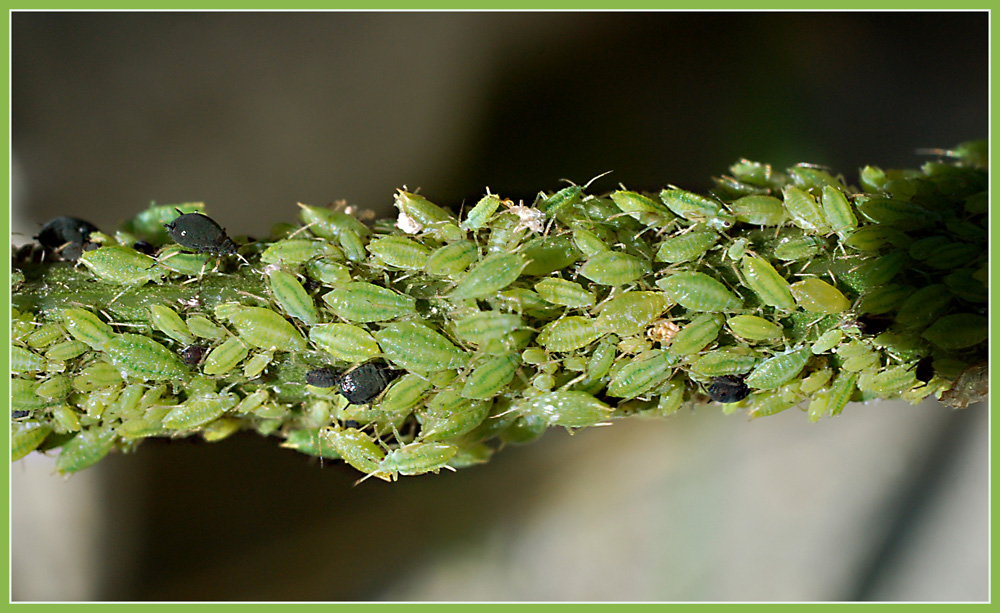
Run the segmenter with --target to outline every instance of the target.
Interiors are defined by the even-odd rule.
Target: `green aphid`
[[[367,331],[360,327],[350,324],[340,323],[317,324],[309,329],[309,339],[320,349],[328,353],[338,360],[355,363],[365,362],[379,355],[381,351],[374,337]]]
[[[70,378],[64,375],[56,375],[39,383],[35,389],[35,394],[49,401],[56,401],[65,399],[72,390],[72,386]]]
[[[594,426],[609,418],[614,409],[587,393],[579,391],[553,391],[520,398],[512,405],[511,410],[525,417],[540,419],[548,426],[559,426],[570,428]]]
[[[454,277],[466,271],[468,267],[477,261],[479,257],[479,249],[474,242],[466,240],[460,240],[448,244],[433,251],[427,259],[424,265],[424,269],[429,275],[443,277]]]
[[[789,398],[780,391],[766,391],[753,394],[752,398],[751,409],[748,416],[752,419],[774,415],[784,411],[798,404],[802,400],[795,398]]]
[[[895,309],[908,297],[915,291],[913,287],[897,284],[890,284],[877,287],[865,293],[859,300],[855,308],[858,313],[874,315],[889,313]]]
[[[414,442],[392,450],[379,462],[378,470],[369,474],[385,479],[395,480],[398,475],[410,476],[424,474],[429,472],[436,473],[443,468],[454,470],[448,463],[458,452],[458,446],[437,442]]]
[[[972,347],[988,339],[989,334],[988,319],[980,315],[968,313],[956,313],[942,316],[923,332],[922,337],[944,350],[958,350]]]
[[[635,356],[611,376],[606,393],[610,396],[626,399],[634,398],[643,394],[662,383],[670,376],[673,360],[669,353],[661,350],[651,350]]]
[[[607,243],[593,231],[582,227],[577,227],[573,229],[572,239],[575,246],[584,256],[588,258],[600,252],[609,250]]]
[[[521,287],[516,287],[499,292],[494,298],[495,306],[507,310],[513,311],[519,314],[544,320],[548,320],[558,316],[562,309],[544,300],[533,290]]]
[[[118,396],[121,390],[121,383],[113,386],[95,390],[88,393],[83,403],[80,407],[85,411],[88,418],[92,421],[100,420],[106,408],[112,405]]]
[[[501,201],[498,195],[487,193],[484,197],[480,199],[474,207],[467,212],[466,219],[460,224],[460,228],[464,230],[478,230],[484,227],[499,207]]]
[[[58,323],[51,322],[44,324],[27,336],[24,340],[25,344],[32,349],[42,349],[64,338],[66,331],[64,327]]]
[[[415,313],[415,299],[407,295],[366,282],[350,282],[342,285],[323,296],[323,300],[329,305],[334,314],[352,323],[364,323],[390,320]]]
[[[810,420],[815,421],[811,416],[815,415],[817,419],[824,414],[833,417],[839,415],[855,393],[858,376],[856,372],[841,371],[828,389],[820,392],[815,395],[808,408]]]
[[[317,258],[334,255],[334,247],[324,240],[314,240],[306,238],[298,238],[296,239],[287,239],[276,242],[268,246],[260,256],[261,262],[268,264],[280,265],[293,268]]]
[[[665,205],[639,193],[628,191],[617,191],[610,195],[611,199],[621,211],[640,221],[649,225],[661,226],[673,219],[674,215]]]
[[[811,347],[811,352],[815,355],[829,352],[839,344],[844,337],[843,331],[836,329],[831,329],[824,333],[815,341]]]
[[[189,373],[188,369],[176,354],[154,340],[144,336],[133,334],[122,334],[114,337],[105,344],[104,350],[113,365],[126,375],[146,380],[160,381],[183,378]]]
[[[705,377],[713,377],[742,374],[749,372],[758,363],[758,357],[749,347],[734,346],[719,348],[705,353],[698,357],[690,366],[691,371]]]
[[[270,399],[270,393],[267,388],[261,387],[241,399],[236,405],[234,409],[234,413],[245,414],[252,413]]]
[[[777,324],[759,316],[745,314],[735,316],[728,319],[727,324],[734,335],[748,340],[759,341],[768,341],[783,337],[783,328]]]
[[[648,274],[651,270],[650,263],[638,257],[613,251],[602,251],[591,256],[579,269],[579,274],[599,285],[619,286],[631,283]]]
[[[211,269],[213,264],[218,258],[210,253],[193,253],[185,251],[181,245],[171,244],[160,250],[157,255],[157,261],[159,266],[169,271],[189,276],[198,276]]]
[[[480,425],[489,413],[491,403],[484,400],[467,398],[454,390],[445,390],[433,396],[418,416],[422,424],[420,435],[420,441],[438,441],[452,438],[463,435]]]
[[[840,313],[850,308],[850,301],[835,287],[815,277],[810,277],[790,285],[789,289],[799,307],[810,312],[828,314]]]
[[[236,418],[222,417],[202,427],[199,432],[202,438],[207,442],[216,442],[224,439],[230,436],[236,432],[241,428],[242,422]]]
[[[793,223],[804,230],[821,234],[826,234],[831,231],[824,216],[822,207],[811,194],[795,186],[785,186],[783,190],[783,200],[785,208],[789,214]]]
[[[570,207],[580,201],[583,190],[580,186],[572,185],[547,196],[543,193],[539,194],[536,200],[537,208],[545,214],[549,216],[554,215],[562,210]]]
[[[415,322],[402,322],[388,325],[374,335],[386,358],[395,365],[410,371],[421,373],[460,368],[466,365],[469,356],[443,336],[424,324]]]
[[[812,356],[810,349],[806,347],[792,350],[774,356],[759,364],[747,378],[745,382],[750,387],[756,389],[774,389],[787,383],[798,375]]]
[[[677,412],[683,404],[685,389],[684,383],[682,377],[674,377],[665,383],[657,390],[658,400],[655,412],[662,416],[668,416]]]
[[[895,227],[905,231],[922,228],[940,222],[939,215],[917,204],[895,199],[876,196],[866,196],[860,198],[857,203],[857,209],[860,214],[871,223]]]
[[[385,453],[365,432],[352,428],[343,429],[335,428],[327,428],[321,431],[321,436],[330,441],[338,455],[348,464],[360,472],[389,480],[378,473],[380,461],[385,457]]]
[[[900,230],[889,226],[873,225],[868,225],[859,228],[841,243],[859,251],[877,251],[889,244],[901,249],[907,249],[913,244],[913,240]]]
[[[529,262],[523,255],[512,253],[501,253],[488,256],[470,270],[447,296],[452,301],[487,298],[494,295],[515,281]]]
[[[826,252],[828,248],[825,240],[817,236],[797,236],[783,238],[774,248],[773,253],[776,258],[786,261],[800,261],[809,259]]]
[[[409,221],[404,223],[411,223],[420,229],[413,228],[416,232],[407,232],[412,234],[423,231],[435,231],[446,225],[457,225],[458,221],[449,211],[429,201],[421,196],[402,190],[398,190],[394,202],[402,217],[407,217]]]
[[[671,305],[670,299],[664,292],[646,291],[628,291],[606,302],[601,309],[596,324],[603,332],[612,332],[621,336],[629,336],[641,333],[669,309]]]
[[[11,428],[10,442],[11,448],[11,461],[16,461],[26,456],[39,447],[52,431],[51,425],[35,422],[27,421],[29,422],[11,421]]]
[[[582,316],[567,316],[552,321],[541,329],[535,341],[538,345],[550,351],[563,352],[575,350],[586,346],[604,334],[603,329],[597,325],[597,320]]]
[[[227,318],[241,339],[252,346],[267,350],[272,349],[284,351],[303,351],[308,347],[305,340],[295,327],[286,319],[277,312],[261,307],[239,306],[234,313],[229,314]]]
[[[125,418],[130,417],[138,417],[145,412],[145,407],[141,406],[141,402],[146,389],[145,385],[133,383],[125,386],[121,391],[116,399],[108,406],[108,413],[112,415]]]
[[[935,252],[925,259],[926,264],[932,268],[940,270],[953,270],[974,261],[978,258],[987,254],[983,244],[962,243],[950,242],[938,247]]]
[[[659,197],[668,208],[675,214],[688,220],[705,222],[709,226],[715,229],[725,229],[731,227],[735,219],[723,206],[720,202],[688,191],[677,189],[665,189],[660,192]]]
[[[543,236],[532,239],[524,243],[519,250],[528,263],[521,272],[521,276],[545,276],[557,271],[564,270],[579,259],[581,254],[576,248],[570,236],[560,235],[558,236]]]
[[[885,285],[892,280],[908,266],[910,256],[904,251],[895,251],[888,254],[866,261],[859,266],[855,272],[866,288],[873,288]]]
[[[584,368],[585,378],[576,385],[574,389],[591,393],[596,393],[605,387],[605,377],[610,371],[616,357],[618,341],[618,336],[610,335],[601,340],[588,357]]]
[[[814,394],[825,387],[832,377],[833,371],[828,368],[815,371],[802,379],[799,385],[799,391],[803,394],[809,396]]]
[[[555,378],[551,373],[541,372],[531,379],[531,383],[532,387],[543,392],[550,392],[555,386]]]
[[[108,362],[100,361],[92,364],[84,368],[73,380],[73,388],[80,392],[86,393],[101,389],[109,388],[122,383],[122,377],[118,369]]]
[[[268,273],[269,288],[277,304],[290,316],[308,325],[316,324],[319,320],[317,311],[312,298],[295,276],[281,270],[271,269]]]
[[[827,187],[836,188],[840,188],[844,187],[844,183],[840,178],[834,177],[828,172],[815,166],[807,164],[798,164],[793,167],[788,169],[788,173],[795,185],[805,190],[816,190]]]
[[[911,366],[904,365],[893,366],[874,374],[863,373],[859,376],[857,384],[859,389],[865,392],[873,393],[882,398],[890,398],[919,384]]]
[[[543,299],[551,303],[572,308],[580,308],[594,306],[596,299],[594,293],[586,290],[578,283],[555,277],[548,277],[535,284],[534,289]]]
[[[299,203],[300,211],[300,218],[308,227],[310,232],[315,236],[329,240],[338,239],[343,232],[349,230],[361,237],[366,237],[371,234],[371,230],[353,216],[343,212],[321,207],[316,207]]]
[[[38,372],[44,370],[46,365],[46,359],[30,350],[17,345],[10,345],[10,368],[11,372],[20,373],[27,373]]]
[[[843,191],[837,187],[828,185],[823,187],[821,203],[825,221],[841,239],[847,238],[858,226],[858,222],[851,205]]]
[[[226,337],[227,334],[225,329],[217,325],[205,316],[196,314],[192,314],[187,317],[185,322],[190,333],[197,337],[212,340],[220,340]]]
[[[391,416],[404,416],[409,414],[416,407],[427,392],[432,388],[432,384],[429,380],[412,373],[408,373],[390,385],[382,397],[375,406],[381,411]]]
[[[197,202],[175,204],[159,205],[152,204],[124,224],[124,230],[155,245],[161,245],[172,242],[165,225],[183,214],[196,213],[204,213],[205,203]]]
[[[255,379],[262,373],[273,360],[274,350],[265,351],[256,353],[244,364],[243,372],[246,379]]]
[[[954,271],[945,276],[944,281],[950,293],[963,300],[976,303],[986,303],[989,298],[985,277],[980,274],[984,269],[977,270],[969,268],[963,268]]]
[[[743,301],[719,281],[703,273],[697,272],[679,272],[660,279],[656,283],[666,294],[672,300],[692,311],[713,312],[736,310],[743,307]]]
[[[157,260],[133,249],[119,246],[109,246],[83,252],[78,261],[86,266],[97,277],[107,282],[120,285],[135,286],[142,285],[150,281],[160,281],[165,273],[155,265]]]
[[[694,260],[702,256],[715,245],[719,238],[717,233],[708,229],[691,231],[664,239],[659,245],[655,258],[657,262],[680,263]]]
[[[61,447],[61,451],[56,461],[56,470],[63,474],[76,472],[94,464],[107,455],[111,450],[117,437],[115,430],[106,424],[102,426],[84,429]]]
[[[432,250],[412,239],[401,236],[386,236],[374,239],[367,245],[367,250],[375,257],[386,265],[406,270],[422,270]]]
[[[298,452],[327,459],[341,459],[334,447],[333,443],[322,429],[318,428],[311,429],[295,429],[287,432],[285,440],[280,446],[285,448],[292,449]]]
[[[85,343],[78,340],[69,340],[51,345],[45,353],[45,357],[50,360],[62,361],[76,358],[87,352],[91,348]]]
[[[227,411],[237,405],[237,397],[231,393],[221,393],[211,392],[190,397],[183,403],[173,408],[163,418],[162,423],[164,427],[170,430],[189,430],[203,426],[222,416]]]
[[[461,341],[481,346],[500,344],[508,342],[515,331],[526,326],[519,315],[490,310],[492,311],[483,311],[467,315],[455,321],[453,329],[456,337]]]
[[[185,345],[189,345],[194,343],[195,339],[182,319],[174,310],[162,305],[153,305],[149,307],[150,311],[150,322],[154,328],[162,332],[172,339]]]
[[[65,326],[70,335],[95,349],[102,350],[107,341],[113,337],[113,331],[111,327],[99,319],[94,313],[78,308],[70,308],[62,311]]]
[[[725,320],[721,314],[706,314],[696,316],[676,333],[668,349],[669,354],[679,357],[689,355],[700,351],[711,343],[716,340]]]
[[[766,226],[781,226],[787,218],[782,201],[772,196],[762,195],[748,195],[726,204],[739,221],[753,225]]]
[[[351,282],[352,280],[350,269],[343,265],[328,259],[317,259],[309,261],[306,265],[306,274],[315,281],[327,286],[333,286]]]
[[[34,381],[18,378],[12,378],[10,385],[10,399],[11,409],[15,411],[31,411],[40,409],[53,404],[53,402],[34,393],[38,387],[38,383]]]
[[[467,377],[461,392],[461,397],[482,400],[488,400],[500,393],[512,380],[520,364],[520,356],[516,353],[508,353],[487,360],[475,368]]]
[[[927,326],[946,313],[953,298],[945,284],[933,284],[914,291],[900,305],[894,320],[905,327],[920,328]]]
[[[248,356],[249,348],[245,342],[236,337],[231,337],[215,348],[206,356],[202,368],[205,374],[213,376],[225,374],[234,368]]]
[[[357,263],[364,262],[367,257],[367,252],[365,248],[365,241],[358,233],[352,230],[344,230],[338,237],[340,247],[348,260]]]

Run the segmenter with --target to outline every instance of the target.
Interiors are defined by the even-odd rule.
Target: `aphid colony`
[[[533,441],[549,427],[581,428],[632,415],[667,415],[711,402],[758,418],[799,406],[811,421],[840,414],[849,402],[899,396],[914,403],[931,394],[960,407],[984,395],[987,324],[987,179],[984,143],[969,143],[916,170],[862,169],[858,188],[816,166],[800,165],[779,173],[767,165],[741,160],[704,195],[670,186],[655,194],[621,190],[597,197],[574,185],[521,205],[489,193],[460,215],[402,189],[394,198],[399,217],[367,225],[341,209],[300,205],[301,225],[279,224],[265,241],[230,236],[196,204],[151,206],[110,236],[81,220],[53,222],[38,236],[47,250],[87,244],[78,256],[39,262],[14,257],[11,351],[12,457],[59,448],[58,469],[69,473],[93,464],[114,448],[129,450],[147,437],[200,435],[211,442],[245,429],[282,439],[283,446],[323,458],[339,458],[366,475],[386,479],[482,463],[504,444]]]

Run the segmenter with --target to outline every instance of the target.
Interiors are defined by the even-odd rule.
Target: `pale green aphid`
[[[106,408],[113,403],[120,392],[121,387],[120,383],[117,385],[93,391],[88,394],[84,403],[81,407],[85,410],[87,417],[93,420],[97,420],[101,418]]]
[[[909,261],[909,257],[905,251],[895,251],[888,254],[869,260],[858,266],[855,272],[863,281],[864,287],[873,288],[885,285],[903,271]]]
[[[429,201],[421,196],[399,189],[396,194],[394,203],[401,215],[405,215],[414,223],[421,227],[415,232],[407,232],[411,234],[419,232],[424,229],[432,230],[448,224],[454,224],[458,221],[449,211]]]
[[[376,445],[368,435],[361,431],[353,428],[342,429],[336,428],[326,428],[321,431],[321,436],[330,441],[338,455],[347,463],[358,471],[388,480],[385,476],[379,474],[379,462],[385,457],[385,453],[380,447]]]
[[[320,241],[303,238],[297,239],[286,239],[273,243],[261,254],[260,259],[262,263],[295,267],[311,260],[325,256],[330,256],[334,254],[332,245],[325,241]]]
[[[572,241],[575,247],[586,257],[591,257],[599,252],[609,250],[608,246],[594,231],[579,227],[573,229]]]
[[[918,383],[912,367],[905,365],[896,365],[877,373],[863,373],[859,376],[857,384],[858,388],[865,392],[873,393],[880,397],[887,398],[913,387]]]
[[[140,404],[146,391],[146,387],[141,384],[134,383],[125,386],[112,404],[108,407],[108,412],[113,415],[123,417],[139,417],[146,407],[141,407]]]
[[[94,464],[109,453],[114,444],[116,437],[115,430],[106,424],[100,427],[90,428],[82,431],[61,447],[61,452],[56,461],[56,469],[61,473],[72,473],[83,469]]]
[[[287,433],[285,441],[280,446],[284,448],[292,449],[298,452],[327,459],[341,459],[334,447],[332,440],[328,440],[319,427],[312,429],[295,429]]]
[[[827,247],[826,241],[819,237],[815,236],[797,236],[799,237],[786,238],[782,239],[775,247],[773,253],[776,258],[786,261],[799,261],[808,259],[826,251]]]
[[[923,332],[922,337],[939,347],[948,350],[958,350],[974,346],[986,340],[989,336],[988,319],[980,315],[965,313],[956,313],[941,317]]]
[[[228,372],[234,368],[247,357],[249,353],[249,348],[246,343],[239,338],[235,337],[230,337],[223,343],[211,350],[205,359],[203,366],[203,373],[214,376],[224,374]]]
[[[464,230],[478,230],[484,227],[489,220],[499,207],[501,201],[498,195],[487,193],[484,197],[480,199],[474,207],[467,212],[466,219],[460,224],[460,228]]]
[[[68,376],[62,375],[56,375],[46,380],[39,383],[35,389],[35,394],[47,400],[61,400],[67,397],[72,388],[71,382]]]
[[[877,251],[887,244],[891,244],[899,248],[907,248],[914,242],[898,229],[889,226],[869,225],[858,229],[842,242],[844,245],[860,251]]]
[[[92,392],[95,390],[107,388],[120,384],[122,381],[122,376],[118,370],[108,362],[99,361],[92,364],[83,369],[73,380],[73,386],[75,390],[85,393]]]
[[[578,283],[555,277],[548,277],[535,284],[534,289],[543,299],[551,303],[572,308],[579,308],[593,306],[596,299],[594,293],[585,289]]]
[[[471,265],[476,262],[479,256],[479,250],[474,242],[466,240],[460,240],[439,248],[430,254],[424,266],[424,270],[431,275],[445,277],[454,277],[465,271]]]
[[[364,323],[389,320],[415,313],[415,300],[410,296],[366,282],[352,282],[343,285],[324,295],[323,299],[336,315],[352,323]]]
[[[901,303],[895,318],[898,323],[904,326],[917,328],[926,326],[945,314],[951,302],[952,298],[945,284],[934,284],[915,291]]]
[[[827,367],[816,371],[807,376],[799,383],[799,391],[806,395],[813,395],[825,386],[832,379],[833,371]]]
[[[376,406],[381,411],[390,415],[408,415],[421,399],[432,387],[432,383],[426,379],[412,373],[408,373],[393,383],[386,391]]]
[[[27,336],[24,340],[25,344],[34,349],[42,349],[62,338],[66,332],[65,328],[59,323],[52,322],[43,325]]]
[[[548,352],[541,348],[537,347],[529,347],[522,352],[521,357],[522,362],[533,365],[539,365],[548,362],[549,360]]]
[[[725,375],[743,374],[748,372],[758,363],[758,357],[750,348],[738,346],[719,348],[705,353],[700,356],[691,364],[690,370],[705,377],[715,377]]]
[[[895,309],[914,292],[914,288],[909,286],[897,284],[889,284],[872,289],[864,294],[859,300],[856,307],[856,312],[875,315],[887,313]]]
[[[252,307],[239,305],[235,312],[228,315],[227,319],[237,331],[240,338],[251,345],[263,349],[275,349],[283,351],[301,351],[306,349],[307,345],[305,340],[294,326],[278,313],[262,307]]]
[[[365,243],[361,236],[356,232],[352,230],[343,230],[338,237],[340,247],[348,260],[358,263],[365,261],[367,257],[367,253],[365,247]]]
[[[10,388],[11,410],[23,410],[30,411],[43,408],[54,403],[34,393],[38,386],[38,382],[17,378],[12,378]]]
[[[464,434],[479,426],[488,415],[492,403],[483,400],[466,398],[454,390],[445,390],[433,396],[418,416],[422,423],[420,439],[424,441],[435,441],[453,438]]]
[[[826,223],[842,238],[846,238],[858,227],[858,221],[846,196],[841,190],[836,187],[827,185],[823,187],[821,202]]]
[[[156,265],[156,260],[133,249],[119,246],[107,246],[90,251],[86,251],[79,257],[78,261],[85,265],[97,277],[107,282],[122,285],[141,285],[147,282],[161,280],[164,274]]]
[[[446,297],[452,300],[462,300],[484,298],[490,297],[516,280],[528,263],[527,259],[521,254],[507,253],[502,253],[489,256],[473,267]]]
[[[531,383],[532,387],[540,391],[545,392],[551,391],[555,385],[555,378],[552,374],[545,372],[541,372],[531,379]]]
[[[794,224],[807,231],[824,234],[830,232],[820,204],[807,192],[795,186],[784,186],[783,191],[783,199],[785,208],[788,212]]]
[[[453,345],[449,340],[426,325],[415,322],[402,322],[388,325],[374,335],[386,358],[391,362],[407,370],[424,373],[464,367],[468,360],[468,355]]]
[[[387,265],[406,270],[419,270],[423,269],[431,252],[429,248],[412,239],[401,236],[387,236],[374,239],[367,245],[367,250],[379,260]]]
[[[628,191],[617,191],[610,194],[611,199],[621,211],[628,214],[632,217],[649,225],[662,225],[674,218],[673,213],[661,203],[639,193]]]
[[[728,319],[727,323],[731,331],[737,336],[745,339],[757,341],[764,341],[771,340],[782,337],[783,333],[783,329],[780,325],[758,316],[745,314],[735,316]]]
[[[244,376],[248,379],[254,379],[258,377],[270,363],[273,360],[274,350],[255,353],[246,363],[243,370]]]
[[[708,230],[695,230],[664,239],[659,245],[655,258],[657,262],[680,263],[694,260],[704,255],[718,241],[719,236],[716,232]]]
[[[747,195],[725,205],[735,214],[737,220],[748,224],[764,226],[775,226],[782,225],[786,218],[785,210],[781,200],[772,196],[760,195]]]
[[[669,209],[675,214],[686,219],[694,221],[703,221],[713,228],[718,229],[728,228],[734,223],[734,218],[729,212],[725,210],[720,202],[688,191],[677,189],[664,189],[659,194],[660,198]]]
[[[517,353],[507,353],[490,359],[475,368],[467,377],[461,392],[461,397],[483,400],[487,400],[499,394],[512,380],[520,364],[520,359]]]
[[[747,239],[743,238],[739,238],[734,240],[726,251],[726,257],[731,260],[738,261],[742,258],[746,251],[748,243]]]
[[[251,413],[258,409],[264,403],[270,399],[270,393],[267,388],[261,387],[246,396],[237,403],[233,411],[242,414]]]
[[[107,341],[111,339],[113,332],[110,326],[99,319],[94,313],[78,308],[70,308],[62,311],[65,326],[70,335],[95,349],[101,350]]]
[[[610,370],[615,358],[618,344],[618,337],[614,335],[610,335],[599,343],[587,360],[586,368],[587,380],[592,381],[597,381],[606,375]],[[586,387],[586,385],[581,385],[581,387]]]
[[[45,368],[46,362],[45,358],[25,348],[13,344],[10,348],[10,368],[12,372],[22,373],[35,372],[41,371]]]
[[[746,379],[747,386],[756,389],[772,389],[782,386],[796,377],[801,371],[812,356],[811,350],[807,347],[789,351],[772,357],[759,364]]]
[[[773,391],[766,391],[757,393],[752,396],[753,400],[749,414],[750,419],[774,415],[786,410],[798,404],[801,400],[800,398],[790,398],[783,394],[781,389]]]
[[[838,329],[831,329],[821,335],[813,344],[810,351],[815,355],[817,355],[828,352],[839,344],[844,337],[844,332]]]
[[[826,282],[814,277],[810,277],[790,285],[789,289],[797,304],[803,309],[810,312],[828,314],[840,313],[850,308],[850,301],[836,288]]]
[[[811,421],[816,421],[811,418],[814,414],[816,419],[825,414],[833,417],[840,414],[853,395],[856,388],[857,373],[841,371],[829,388],[816,394],[810,403],[808,410]]]
[[[317,311],[312,297],[308,294],[295,276],[280,270],[273,269],[268,271],[268,279],[271,292],[278,305],[290,316],[299,320],[308,325],[316,324],[319,320]]]
[[[834,177],[827,171],[813,165],[801,163],[788,169],[789,176],[796,185],[804,189],[815,190],[824,187],[843,187],[845,182],[839,177]]]
[[[157,254],[157,261],[159,266],[169,271],[189,276],[200,275],[211,268],[212,262],[217,258],[209,253],[193,253],[185,251],[183,247],[177,244],[164,246]]]
[[[172,430],[188,430],[204,425],[220,417],[228,410],[234,407],[237,403],[237,397],[231,393],[221,393],[211,392],[190,397],[183,403],[170,410],[163,418],[162,423],[165,428]]]
[[[641,333],[671,307],[671,300],[664,292],[646,291],[628,291],[604,303],[595,324],[604,332],[611,332],[623,336],[628,336]]]
[[[554,272],[564,270],[579,259],[581,255],[574,245],[572,239],[564,234],[556,236],[539,236],[524,243],[519,250],[528,262],[522,272],[522,276],[535,276],[540,277],[548,275]]]
[[[711,343],[717,338],[725,320],[721,314],[702,314],[695,317],[677,332],[668,350],[670,354],[680,357],[696,353]]]
[[[454,470],[447,463],[458,453],[458,447],[450,444],[434,442],[414,442],[390,451],[378,464],[378,474],[370,473],[381,478],[385,475],[394,480],[400,475],[411,476],[432,472],[436,473],[443,468]]]
[[[326,352],[338,360],[355,363],[364,362],[378,356],[382,352],[373,336],[367,331],[355,325],[342,323],[332,323],[328,324],[318,324],[309,329],[309,338],[317,347]]]
[[[330,260],[324,259],[312,260],[306,264],[306,271],[309,277],[319,282],[324,285],[332,286],[351,282],[352,278],[350,270],[346,266]]]
[[[11,449],[11,461],[15,461],[24,457],[41,445],[52,431],[52,427],[48,425],[35,422],[23,422],[13,421],[11,424],[11,435],[10,439]]]
[[[195,340],[184,321],[180,317],[174,310],[162,305],[153,305],[149,307],[150,311],[150,322],[154,328],[162,332],[172,339],[185,345],[192,344]]]
[[[154,340],[144,336],[126,333],[114,337],[105,344],[104,350],[113,365],[126,375],[146,380],[158,381],[184,378],[188,373],[188,369],[176,354]]]
[[[350,230],[362,237],[370,235],[371,231],[366,226],[353,216],[341,211],[335,211],[328,208],[317,207],[299,203],[300,211],[300,218],[308,226],[311,233],[316,236],[327,239],[337,239],[343,231]]]
[[[239,430],[242,424],[241,420],[231,417],[222,417],[207,424],[200,430],[200,434],[206,442],[216,442],[225,439]]]
[[[597,324],[595,319],[582,316],[568,316],[556,320],[544,326],[535,339],[536,343],[550,351],[565,352],[581,348],[589,344],[605,333]]]
[[[192,314],[187,317],[185,322],[190,332],[197,337],[212,340],[220,340],[226,336],[226,330],[214,323],[205,316],[196,314]]]
[[[681,408],[684,398],[685,387],[682,378],[678,377],[674,377],[661,386],[658,391],[659,399],[657,403],[656,412],[663,416],[674,414]]]
[[[516,314],[506,313],[491,310],[470,314],[455,321],[453,330],[459,340],[481,346],[501,344],[510,340],[511,335],[514,331],[525,327],[522,318]]]
[[[526,417],[542,419],[549,426],[561,426],[569,428],[585,427],[597,425],[610,416],[613,409],[590,394],[579,391],[554,391],[519,398],[510,409]]]
[[[590,257],[579,269],[579,274],[598,284],[615,286],[628,284],[649,273],[651,269],[649,262],[634,256],[613,251],[601,251]]]
[[[630,336],[622,339],[617,346],[618,351],[627,355],[632,355],[644,352],[652,348],[652,343],[645,338],[640,336]]]
[[[679,272],[660,279],[656,283],[667,295],[672,300],[693,311],[714,312],[733,310],[743,308],[743,301],[719,281],[703,273],[697,272]]]
[[[866,342],[859,340],[853,340],[837,347],[836,353],[844,359],[848,359],[863,355],[874,355],[871,346]]]
[[[917,204],[901,200],[876,196],[864,196],[857,201],[857,210],[864,217],[875,224],[881,224],[898,227],[903,230],[917,229],[939,221],[939,215]]]
[[[569,356],[562,361],[563,368],[569,371],[582,372],[586,369],[588,361],[586,357],[578,355],[573,356]]]
[[[651,350],[636,356],[613,374],[608,384],[607,395],[627,399],[639,396],[665,381],[670,376],[673,360],[667,352],[660,350]]]
[[[73,359],[85,353],[90,347],[84,342],[77,340],[68,340],[50,346],[44,355],[47,359],[60,361]]]

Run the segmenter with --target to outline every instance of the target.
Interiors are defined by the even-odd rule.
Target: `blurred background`
[[[854,179],[865,163],[897,168],[921,163],[916,151],[988,136],[988,13],[14,13],[11,20],[12,233],[17,244],[57,215],[77,215],[107,230],[151,203],[199,201],[233,234],[265,234],[275,222],[294,220],[298,202],[320,205],[340,199],[390,215],[393,191],[404,185],[445,206],[476,202],[486,189],[517,201],[613,170],[591,189],[703,188],[741,156],[786,166],[802,161],[826,165]],[[35,453],[11,466],[11,590],[13,600],[837,601],[841,600],[982,601],[989,599],[988,411],[985,403],[957,412],[930,401],[918,406],[890,402],[849,406],[839,418],[811,424],[796,410],[752,422],[711,408],[659,420],[631,420],[574,434],[554,430],[529,446],[504,448],[485,466],[387,484],[371,480],[352,488],[358,474],[342,466],[319,463],[250,433],[212,444],[183,440],[146,442],[135,455],[114,455],[70,479],[54,476],[54,460]]]

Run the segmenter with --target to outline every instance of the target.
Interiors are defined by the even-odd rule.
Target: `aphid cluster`
[[[339,458],[366,475],[386,480],[482,463],[503,444],[533,441],[548,427],[581,428],[636,414],[664,415],[710,403],[757,418],[799,406],[811,421],[840,414],[848,402],[900,396],[914,403],[931,394],[960,407],[981,395],[986,348],[987,182],[982,145],[967,144],[916,170],[862,169],[859,188],[820,168],[802,164],[783,172],[742,159],[704,195],[671,186],[652,194],[621,189],[601,197],[575,184],[525,205],[488,193],[461,215],[405,190],[396,193],[397,217],[367,225],[343,209],[300,205],[300,225],[279,224],[264,241],[230,236],[195,203],[149,207],[112,236],[75,224],[93,247],[67,263],[15,262],[11,327],[13,456],[60,447],[59,469],[68,473],[92,464],[114,448],[129,450],[146,437],[199,435],[214,442],[244,428],[280,438],[287,448],[325,458]]]

